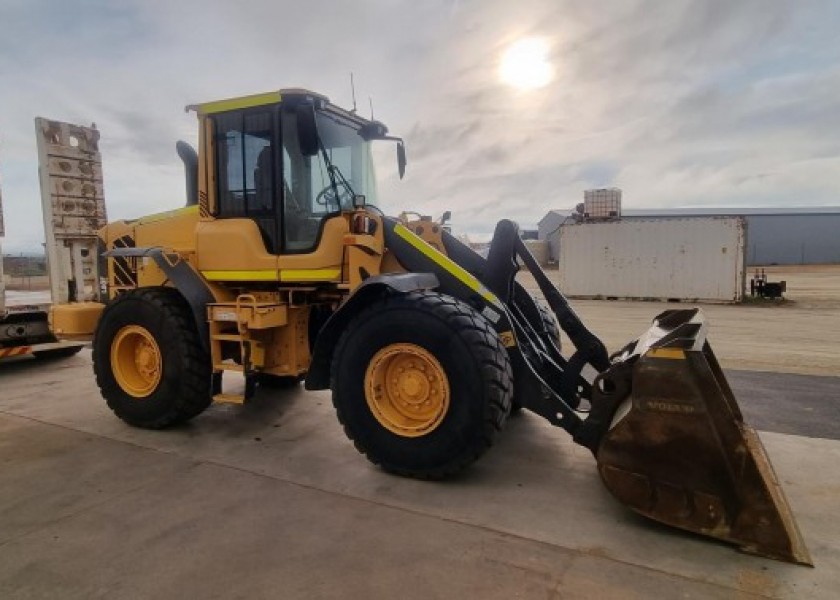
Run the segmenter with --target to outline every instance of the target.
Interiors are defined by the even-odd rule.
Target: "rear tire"
[[[339,420],[359,451],[387,471],[406,476],[430,479],[446,477],[463,469],[480,457],[493,443],[509,411],[513,387],[511,366],[506,352],[497,334],[483,317],[467,305],[453,298],[433,292],[412,292],[385,297],[356,316],[341,336],[333,355],[331,388]],[[386,374],[385,379],[376,379],[379,372]]]
[[[211,403],[211,367],[209,357],[203,348],[189,307],[177,291],[167,288],[143,288],[129,291],[112,300],[105,309],[97,327],[93,343],[93,363],[97,383],[108,405],[118,417],[131,425],[143,428],[158,429],[185,422],[204,411]]]

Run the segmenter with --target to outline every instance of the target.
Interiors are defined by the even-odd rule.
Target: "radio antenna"
[[[355,114],[357,110],[355,93],[354,80],[353,72],[351,70],[350,74],[351,94],[352,96],[353,108],[350,112]]]
[[[374,119],[373,105],[371,96],[369,96],[370,114],[370,120],[373,121]]]

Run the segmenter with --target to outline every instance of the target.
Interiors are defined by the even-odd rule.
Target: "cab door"
[[[326,164],[321,154],[306,156],[302,153],[299,139],[296,111],[284,110],[280,112],[282,148],[281,172],[282,176],[281,190],[283,208],[282,221],[282,248],[279,259],[282,281],[331,281],[340,279],[344,236],[348,231],[347,218],[341,214],[341,207],[335,196]]]

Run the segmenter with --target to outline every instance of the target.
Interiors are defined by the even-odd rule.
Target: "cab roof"
[[[188,105],[186,111],[195,111],[200,115],[211,114],[265,105],[275,104],[291,97],[300,98],[306,98],[313,101],[319,101],[325,104],[330,102],[326,96],[301,88],[285,88],[279,90],[213,101],[204,103]]]
[[[303,100],[313,103],[317,108],[340,116],[356,123],[361,126],[368,125],[380,128],[382,136],[387,132],[387,127],[379,121],[370,120],[360,116],[355,111],[349,111],[331,103],[328,97],[313,91],[302,88],[281,88],[279,90],[190,105],[185,107],[185,111],[195,111],[199,116],[215,114],[297,100]]]

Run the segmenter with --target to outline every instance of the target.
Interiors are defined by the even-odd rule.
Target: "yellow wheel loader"
[[[658,521],[736,544],[745,551],[805,564],[811,560],[758,436],[746,424],[706,338],[706,326],[698,310],[668,310],[657,317],[650,331],[611,356],[529,254],[512,221],[500,221],[486,259],[448,234],[441,222],[424,217],[389,217],[378,211],[370,145],[380,140],[395,142],[400,177],[406,164],[403,140],[389,135],[385,126],[333,105],[323,96],[303,89],[287,90],[191,106],[199,119],[199,150],[180,142],[177,147],[187,169],[187,206],[171,212],[110,224],[99,232],[109,288],[103,302],[55,307],[53,318],[57,330],[79,331],[92,322],[94,374],[105,399],[117,416],[135,427],[162,428],[195,418],[213,402],[245,402],[259,385],[293,385],[304,379],[307,390],[331,389],[338,418],[359,451],[387,471],[417,478],[443,478],[469,466],[492,445],[513,407],[532,411],[565,431],[593,453],[603,483],[620,502]],[[522,265],[533,274],[551,311],[547,312],[514,278]],[[221,376],[231,370],[244,374],[244,395],[224,393]],[[572,353],[561,353],[557,324],[575,345]]]

